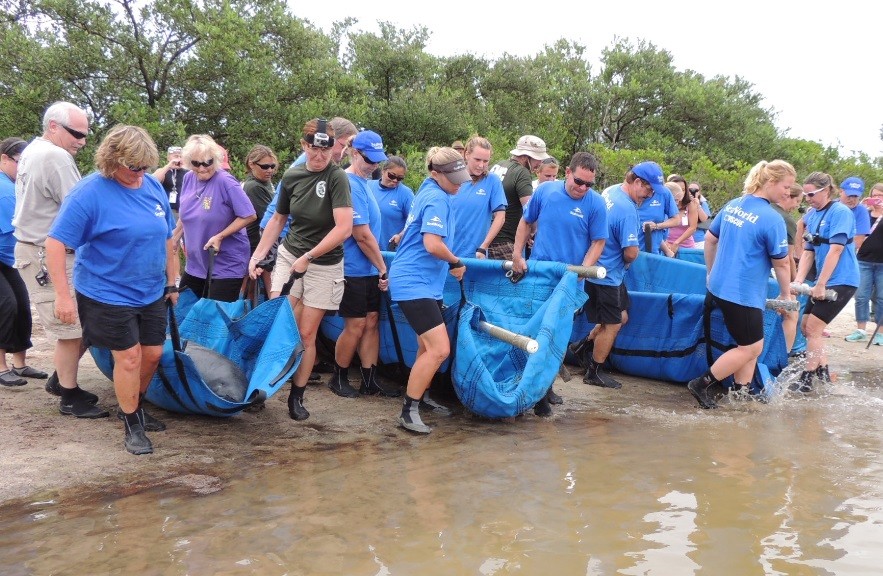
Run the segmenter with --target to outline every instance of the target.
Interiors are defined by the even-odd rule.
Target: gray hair
[[[59,124],[66,126],[70,124],[72,111],[77,111],[81,112],[85,115],[85,111],[72,103],[63,101],[57,101],[48,107],[44,114],[42,124],[44,132],[48,130],[50,122],[54,121]]]

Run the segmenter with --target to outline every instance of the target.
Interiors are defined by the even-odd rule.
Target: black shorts
[[[444,324],[444,320],[442,314],[443,301],[429,298],[412,300],[396,301],[412,328],[418,336],[436,327]]]
[[[584,288],[589,296],[585,309],[586,315],[589,322],[596,324],[613,325],[622,323],[622,312],[628,310],[630,306],[630,299],[624,283],[617,286],[613,286],[597,284],[587,281]]]
[[[165,342],[168,317],[165,296],[146,306],[134,307],[104,304],[77,292],[77,306],[83,333],[84,345],[89,346],[97,346],[116,351],[126,350],[138,344],[146,346],[161,346]]]
[[[763,311],[757,308],[748,307],[719,298],[709,293],[708,295],[722,311],[725,325],[730,334],[739,346],[746,346],[754,344],[764,339],[764,326]]]
[[[812,315],[817,317],[827,325],[831,322],[848,303],[856,291],[856,287],[840,285],[836,286],[828,286],[827,289],[834,290],[837,294],[837,300],[832,301],[824,300],[817,301],[810,298],[807,303],[804,310],[804,316]]]
[[[206,296],[203,295],[206,285],[206,279],[196,277],[185,272],[182,277],[179,283],[179,289],[189,288],[198,298],[207,297],[214,300],[226,302],[234,302],[240,298],[241,291],[243,284],[243,278],[223,279],[213,278],[211,282],[210,293]]]
[[[355,277],[345,276],[345,287],[338,311],[339,316],[346,318],[365,318],[369,312],[379,312],[380,302],[379,275],[364,277]]]

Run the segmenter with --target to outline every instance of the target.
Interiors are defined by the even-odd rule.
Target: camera
[[[35,275],[35,279],[39,286],[45,286],[49,284],[50,278],[47,270],[41,267],[40,271]]]
[[[808,243],[810,243],[815,246],[820,246],[822,243],[822,238],[817,234],[813,234],[806,230],[803,235],[803,240]]]
[[[331,147],[334,143],[334,138],[323,132],[317,132],[312,135],[312,138],[310,144],[316,147],[322,148],[326,148]]]

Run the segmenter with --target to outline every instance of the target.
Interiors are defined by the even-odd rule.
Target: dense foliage
[[[836,149],[783,135],[777,128],[775,112],[761,107],[762,98],[744,78],[713,77],[674,69],[670,53],[649,43],[619,40],[603,50],[599,70],[591,70],[585,47],[563,39],[532,57],[501,56],[493,61],[467,54],[437,58],[424,51],[431,32],[422,27],[404,31],[381,21],[378,34],[352,31],[352,22],[346,19],[324,33],[298,17],[280,0],[0,0],[0,137],[15,135],[29,138],[39,133],[42,112],[52,100],[70,100],[89,110],[93,120],[93,136],[77,161],[87,170],[95,146],[109,127],[120,122],[142,125],[152,133],[160,147],[182,143],[189,133],[209,133],[230,150],[233,170],[241,176],[242,158],[255,142],[272,146],[284,164],[297,154],[299,130],[309,117],[341,115],[381,133],[390,149],[406,157],[412,167],[407,183],[415,186],[422,178],[425,149],[480,133],[495,143],[494,159],[505,158],[519,136],[529,132],[545,138],[553,154],[566,162],[575,151],[592,150],[603,162],[598,185],[618,182],[631,162],[654,159],[667,170],[701,181],[714,206],[738,193],[747,168],[760,159],[785,158],[794,164],[802,176],[812,170],[826,170],[839,179],[858,174],[868,182],[883,181],[883,158],[841,157]]]

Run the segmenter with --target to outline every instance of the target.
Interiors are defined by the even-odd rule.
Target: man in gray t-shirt
[[[86,144],[89,122],[85,111],[68,102],[57,102],[48,107],[43,118],[43,134],[32,141],[20,157],[16,182],[16,210],[13,218],[14,234],[17,241],[15,249],[15,265],[26,284],[31,301],[48,336],[57,338],[54,357],[55,371],[46,383],[47,392],[61,396],[59,409],[62,414],[85,418],[108,417],[108,412],[95,406],[98,397],[79,388],[77,382],[78,362],[84,351],[80,323],[64,324],[56,318],[54,310],[55,291],[45,266],[45,240],[65,197],[81,178],[73,156]],[[73,250],[68,250],[67,261],[68,285],[73,286],[71,279],[74,257]]]

